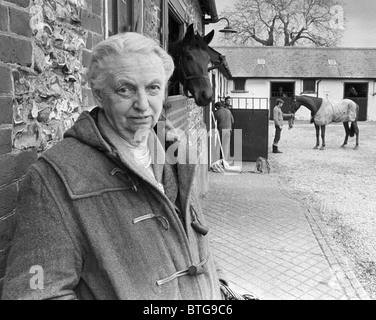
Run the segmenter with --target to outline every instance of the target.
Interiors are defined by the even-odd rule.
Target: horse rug
[[[326,125],[332,122],[352,122],[356,120],[357,116],[357,110],[358,108],[356,103],[348,99],[344,99],[339,102],[334,104],[324,98],[322,104],[317,112],[314,117],[314,121],[316,125]]]

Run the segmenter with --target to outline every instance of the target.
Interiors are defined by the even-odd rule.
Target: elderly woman
[[[83,112],[73,127],[66,132],[62,141],[44,153],[30,169],[22,184],[18,209],[18,222],[13,244],[8,259],[3,294],[4,299],[221,299],[220,280],[225,280],[216,266],[210,251],[207,230],[193,184],[196,165],[186,162],[186,146],[176,148],[178,155],[166,153],[152,129],[156,124],[161,113],[168,81],[174,69],[173,60],[155,41],[136,33],[126,33],[111,37],[97,45],[93,52],[89,72],[89,78],[93,94],[100,106],[89,112]]]

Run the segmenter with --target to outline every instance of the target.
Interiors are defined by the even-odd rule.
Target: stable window
[[[168,30],[167,26],[168,22],[168,1],[161,1],[159,7],[157,5],[153,5],[153,13],[149,15],[150,22],[149,24],[145,23],[144,15],[146,8],[143,0],[102,0],[104,4],[104,16],[105,38],[107,38],[115,34],[123,32],[135,32],[145,34],[152,37],[161,44],[167,50]],[[149,27],[154,25],[154,28]]]
[[[183,15],[184,13],[178,8],[174,7],[171,2],[168,14],[168,44],[173,43],[183,38],[185,31],[185,27]],[[183,86],[178,82],[177,81],[169,83],[169,96],[179,95],[183,95]],[[169,45],[167,45],[167,50],[169,53]],[[178,65],[174,67],[179,67]]]
[[[118,10],[117,5],[117,1],[112,1],[106,0],[105,2],[106,20],[105,18],[106,24],[106,37],[112,36],[113,35],[117,33],[118,27],[118,19],[117,14]]]
[[[105,36],[106,38],[119,33],[127,31],[134,31],[132,27],[133,19],[132,15],[133,5],[132,1],[108,0],[104,0],[104,12],[105,18],[104,16],[105,26]]]
[[[315,93],[316,91],[316,80],[314,79],[306,79],[304,80],[303,81],[303,93]]]
[[[368,96],[368,89],[369,83],[367,82],[356,82],[354,83],[345,83],[344,86],[344,98],[367,98]]]
[[[271,97],[274,98],[294,97],[295,87],[295,82],[272,82],[270,83],[271,87]]]
[[[245,91],[245,89],[246,79],[242,78],[235,78],[233,79],[234,83],[234,91]]]

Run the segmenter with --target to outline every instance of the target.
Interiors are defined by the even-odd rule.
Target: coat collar
[[[101,134],[104,139],[112,148],[112,152],[116,153],[122,163],[136,175],[153,186],[157,187],[157,183],[161,183],[164,187],[165,195],[169,198],[171,202],[175,203],[179,193],[180,195],[179,199],[183,209],[187,206],[188,199],[191,192],[195,174],[197,167],[196,163],[191,164],[186,160],[190,158],[195,160],[195,155],[198,151],[189,148],[188,143],[183,142],[176,142],[167,148],[167,152],[152,129],[148,136],[148,144],[149,148],[152,152],[152,161],[155,179],[152,178],[145,168],[139,166],[135,161],[133,155],[124,144],[123,140],[113,129],[107,120],[102,109],[98,113],[98,127]]]

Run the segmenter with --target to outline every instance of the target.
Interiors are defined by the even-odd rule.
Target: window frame
[[[135,31],[133,27],[134,23],[134,18],[133,14],[135,9],[134,1],[125,2],[121,0],[103,0],[104,14],[103,12],[104,18],[104,38],[106,39],[110,36],[126,30],[127,31]],[[113,17],[109,18],[109,13],[113,12],[112,16]],[[113,29],[113,34],[109,34],[111,29]],[[109,7],[110,3],[113,9]],[[110,28],[110,23],[112,25]]]
[[[309,78],[311,79],[303,79],[303,93],[310,94],[315,94],[316,92],[316,85],[317,79]],[[309,85],[307,89],[307,82],[309,81],[313,82],[313,90],[309,88],[311,87]],[[312,86],[312,83],[311,84]]]
[[[169,20],[172,19],[175,21],[178,26],[179,39],[183,38],[187,28],[186,22],[184,16],[184,9],[181,5],[179,1],[175,0],[171,1],[168,1],[166,18],[167,17],[166,29],[167,29],[165,41],[166,45],[166,51],[169,52],[169,48],[168,47],[170,35],[169,32]],[[179,87],[172,90],[179,91],[168,95],[171,97],[185,97],[183,92],[184,90],[182,84],[178,83],[176,87]]]
[[[232,92],[237,93],[245,93],[249,91],[246,91],[246,86],[247,78],[243,78],[239,77],[241,78],[233,78],[233,88]],[[239,85],[239,81],[242,81],[240,88],[238,87]]]
[[[111,20],[108,15],[110,11],[109,4],[115,7],[117,12],[117,20],[113,24],[113,29],[117,29],[113,34],[126,31],[130,31],[144,34],[144,0],[102,0],[103,2],[104,38],[108,38],[110,29],[109,24]],[[169,1],[161,1],[160,26],[160,38],[154,40],[158,40],[164,49],[167,49],[168,43],[168,23]],[[114,13],[112,18],[116,17]]]

